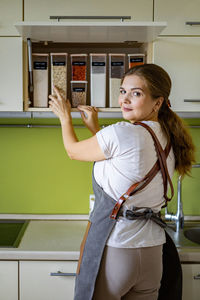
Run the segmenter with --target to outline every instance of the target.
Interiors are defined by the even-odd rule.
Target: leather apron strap
[[[120,209],[122,205],[126,200],[128,197],[133,195],[137,192],[141,190],[149,184],[156,175],[160,169],[162,175],[164,188],[164,192],[165,204],[162,208],[166,206],[167,206],[167,202],[171,200],[174,194],[174,191],[172,182],[168,172],[167,163],[166,161],[170,151],[171,147],[171,142],[170,144],[169,140],[166,147],[164,151],[157,137],[154,132],[147,124],[141,122],[137,122],[133,124],[136,125],[140,125],[147,129],[151,135],[154,141],[155,148],[157,153],[158,159],[152,168],[145,176],[142,180],[133,184],[127,191],[127,192],[122,195],[115,205],[112,212],[110,216],[111,219],[116,219]],[[169,198],[167,195],[167,188],[168,182],[169,182],[171,190],[171,195]]]

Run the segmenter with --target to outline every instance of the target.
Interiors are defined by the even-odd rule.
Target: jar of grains
[[[54,94],[53,86],[59,87],[58,88],[62,96],[65,100],[67,97],[67,53],[52,53],[50,54],[51,60],[51,94]]]
[[[87,81],[71,81],[71,99],[72,107],[77,107],[79,105],[86,105],[87,85]]]
[[[128,54],[128,62],[129,68],[131,68],[138,65],[143,65],[145,61],[145,54]]]
[[[32,54],[33,68],[33,106],[36,107],[48,107],[48,65],[49,55],[47,54],[38,53],[34,53]]]
[[[109,106],[112,107],[119,107],[118,100],[120,87],[121,83],[121,79],[125,71],[125,54],[109,54]]]
[[[105,107],[106,105],[106,58],[106,54],[90,54],[90,80],[91,104],[92,106],[101,107]]]
[[[86,72],[87,58],[87,54],[71,54],[71,61],[72,77],[72,81],[85,81],[86,79]]]

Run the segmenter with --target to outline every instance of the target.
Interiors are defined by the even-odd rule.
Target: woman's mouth
[[[132,109],[125,107],[124,106],[122,110],[126,112],[132,111]]]

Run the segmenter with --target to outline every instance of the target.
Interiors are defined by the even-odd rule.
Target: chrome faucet
[[[165,209],[165,220],[174,221],[175,223],[176,232],[180,231],[179,230],[179,229],[183,229],[184,225],[184,215],[183,211],[182,196],[182,176],[179,176],[178,180],[177,189],[177,210],[176,214],[169,213],[167,207]],[[200,164],[195,164],[191,166],[194,168],[200,168]]]

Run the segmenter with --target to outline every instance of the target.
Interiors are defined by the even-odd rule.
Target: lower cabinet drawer
[[[57,300],[73,300],[74,293],[75,277],[76,270],[77,266],[77,262],[73,261],[20,261],[20,300]]]

